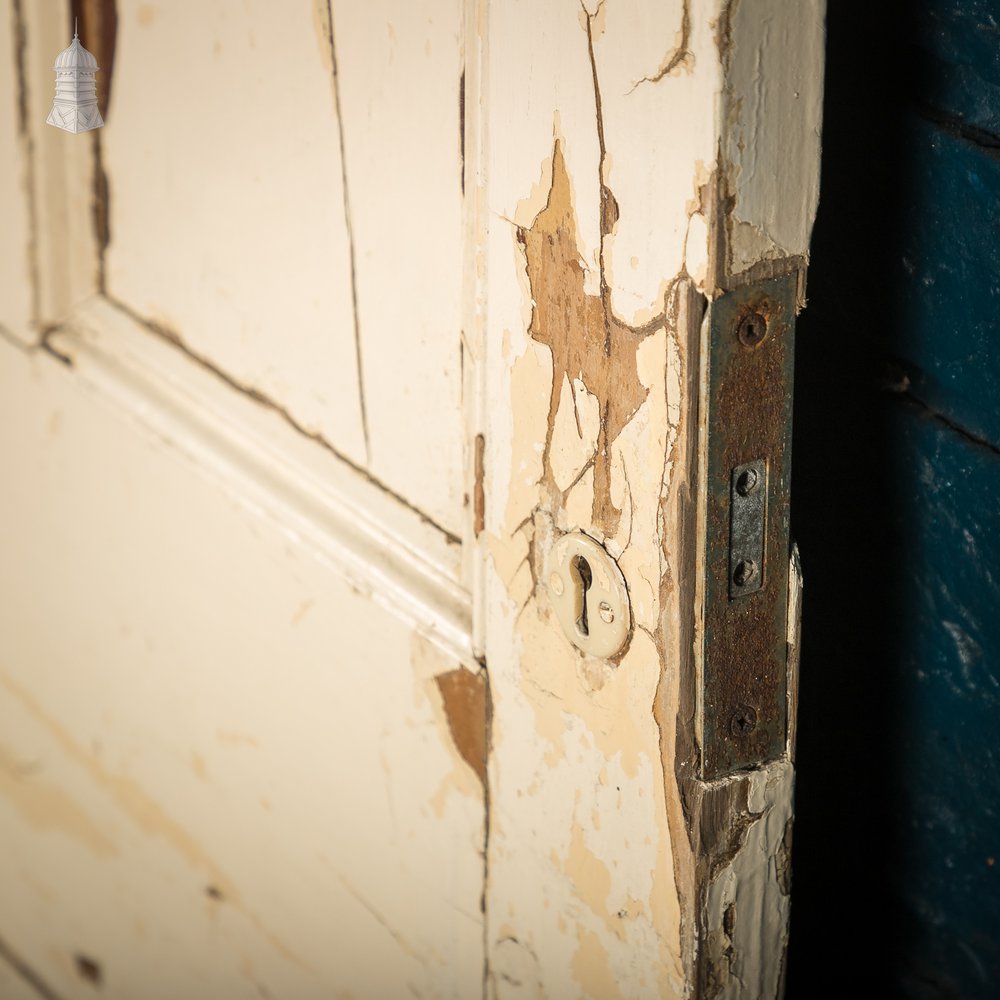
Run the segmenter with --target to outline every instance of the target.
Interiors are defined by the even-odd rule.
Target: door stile
[[[823,3],[788,6],[771,0],[706,5],[568,1],[544,6],[495,1],[483,13],[487,70],[478,97],[487,184],[484,240],[487,275],[478,473],[476,628],[484,643],[491,702],[486,910],[487,990],[489,996],[780,996],[787,929],[799,575],[788,567],[788,382],[781,385],[776,431],[762,459],[773,473],[764,588],[772,603],[764,627],[773,659],[766,678],[770,710],[767,746],[752,738],[725,766],[711,762],[712,712],[730,711],[731,683],[712,688],[711,575],[730,554],[729,523],[710,525],[708,504],[723,462],[713,462],[721,388],[712,382],[713,327],[737,325],[770,294],[781,300],[769,347],[782,336],[790,363],[794,315],[804,304],[804,276],[818,189]],[[607,657],[589,654],[559,616],[562,587],[553,554],[581,533],[598,543],[624,575],[632,624],[624,647]]]

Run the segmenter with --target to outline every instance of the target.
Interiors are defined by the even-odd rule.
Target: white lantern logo
[[[82,46],[75,28],[73,42],[57,56],[54,67],[56,75],[56,91],[52,108],[47,119],[47,123],[73,133],[83,132],[102,127],[104,123],[98,107],[96,93],[96,73],[99,68],[95,57]]]

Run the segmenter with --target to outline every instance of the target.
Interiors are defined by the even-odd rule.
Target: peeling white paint
[[[747,997],[780,1000],[783,986],[783,958],[787,945],[790,904],[787,867],[791,863],[786,846],[786,833],[792,817],[794,770],[788,761],[779,761],[749,775],[748,810],[754,817],[733,860],[712,878],[707,889],[705,920],[708,937],[705,946],[712,959],[713,977],[704,996],[721,1000],[742,1000]]]

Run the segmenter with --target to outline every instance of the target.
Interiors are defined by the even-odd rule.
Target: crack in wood
[[[535,341],[550,348],[553,371],[543,457],[543,477],[553,509],[565,503],[567,491],[558,489],[553,468],[553,438],[563,382],[570,384],[578,433],[582,434],[574,387],[577,380],[598,400],[600,417],[595,452],[570,485],[575,485],[591,466],[594,471],[593,525],[607,537],[616,535],[623,511],[612,502],[612,446],[646,399],[649,391],[639,378],[636,354],[642,339],[664,326],[668,303],[677,283],[670,284],[661,313],[640,327],[629,326],[614,314],[605,264],[606,240],[615,227],[620,210],[606,179],[607,157],[600,86],[594,47],[593,19],[601,13],[603,3],[592,16],[581,3],[592,74],[599,150],[600,232],[599,262],[600,296],[588,295],[577,245],[577,227],[569,176],[560,137],[554,140],[551,184],[546,203],[529,227],[517,227],[518,242],[523,246],[533,305],[528,333]]]
[[[960,437],[967,443],[996,457],[1000,457],[1000,447],[984,437],[967,428],[913,393],[912,389],[908,387],[893,392],[895,396],[915,409],[928,419],[933,421]]]
[[[118,20],[116,0],[72,0],[70,14],[74,24],[78,19],[83,38],[101,68],[96,80],[98,104],[108,118],[114,73]],[[93,151],[92,225],[96,249],[96,287],[103,293],[106,288],[106,252],[111,240],[110,221],[110,185],[103,161],[102,139],[100,129],[89,133]]]
[[[139,325],[165,340],[183,353],[203,369],[209,372],[231,388],[276,414],[302,436],[314,441],[359,475],[416,515],[423,523],[441,533],[448,542],[455,545],[461,545],[461,538],[438,523],[429,515],[377,477],[366,467],[357,463],[336,448],[322,434],[303,425],[284,407],[256,388],[242,383],[207,358],[191,349],[176,331],[136,313],[131,307],[109,295],[105,295],[105,299]],[[49,346],[48,350],[60,358],[64,357]],[[72,358],[64,358],[71,366]]]
[[[684,65],[690,67],[693,63],[693,54],[690,49],[691,16],[690,11],[690,0],[683,0],[680,29],[678,33],[680,37],[676,45],[667,55],[654,75],[645,76],[636,81],[627,93],[632,94],[642,83],[657,83],[672,73],[674,69]]]
[[[994,159],[1000,158],[1000,135],[987,129],[969,123],[960,117],[925,103],[918,105],[917,112],[925,121],[946,134],[976,147],[986,155]]]
[[[27,33],[22,0],[12,0],[11,12],[13,33],[15,44],[15,73],[18,90],[17,101],[17,114],[18,134],[24,156],[28,222],[29,230],[27,252],[30,284],[31,318],[35,324],[40,323],[41,305],[40,270],[38,258],[38,216],[36,200],[37,183],[36,178],[35,147],[29,122],[29,93],[26,63],[27,43]]]
[[[333,95],[337,120],[341,170],[343,209],[348,242],[350,279],[360,415],[366,463],[371,463],[371,447],[365,395],[363,358],[358,301],[356,251],[350,203],[344,122],[341,108],[339,66],[336,48],[332,0],[327,0],[326,7],[328,36],[331,56]]]
[[[6,963],[17,976],[37,993],[41,1000],[61,1000],[60,996],[50,987],[40,975],[33,970],[21,956],[16,953],[4,939],[0,937],[0,960]]]

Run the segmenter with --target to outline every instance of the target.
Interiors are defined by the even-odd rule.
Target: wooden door
[[[4,227],[0,366],[5,483],[0,508],[0,830],[0,948],[12,989],[56,996],[515,997],[778,996],[787,924],[795,613],[798,591],[785,532],[772,538],[763,582],[772,605],[769,694],[780,709],[738,753],[716,756],[715,715],[736,695],[718,677],[712,582],[732,546],[711,518],[719,428],[716,335],[777,303],[766,351],[790,339],[804,275],[818,176],[823,4],[496,1],[77,3],[81,38],[99,61],[104,129],[74,136],[46,126],[54,55],[69,42],[67,5],[6,0],[2,22]],[[626,630],[614,651],[581,651],[581,625],[559,612],[563,589]],[[778,527],[788,490],[781,434],[767,459]],[[558,557],[571,544],[589,544],[586,572]],[[597,586],[620,579],[620,605],[596,604]],[[769,392],[784,407],[790,383]]]

